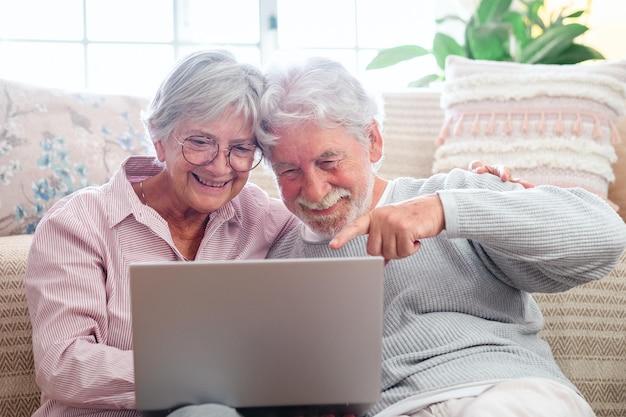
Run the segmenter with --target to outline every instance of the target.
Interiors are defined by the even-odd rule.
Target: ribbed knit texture
[[[548,345],[536,335],[543,326],[543,318],[536,303],[528,292],[553,292],[566,290],[576,285],[603,277],[613,268],[626,244],[626,225],[605,202],[586,191],[545,186],[524,190],[511,183],[504,183],[494,177],[473,175],[465,171],[457,170],[448,175],[437,175],[428,180],[396,179],[392,200],[396,202],[425,194],[439,191],[445,210],[447,229],[437,237],[422,240],[421,249],[411,257],[392,261],[385,267],[385,320],[383,346],[382,400],[370,411],[369,416],[410,395],[475,381],[535,376],[555,380],[575,388],[561,372],[553,359]],[[366,255],[364,236],[359,237],[337,252],[329,249],[327,243],[304,242],[297,228],[272,248],[268,256],[275,258],[353,257]]]

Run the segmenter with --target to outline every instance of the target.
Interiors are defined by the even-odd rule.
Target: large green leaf
[[[564,9],[562,9],[560,13],[555,17],[557,18],[553,18],[551,22],[551,25],[559,25],[563,24],[565,19],[572,19],[579,18],[584,12],[584,10],[579,10],[566,15],[565,13],[564,15]]]
[[[579,10],[574,12],[573,12],[567,15],[563,16],[564,19],[571,18],[577,18],[582,16],[583,13],[584,15],[584,10]]]
[[[510,60],[509,48],[510,24],[504,23],[490,23],[479,27],[470,28],[467,32],[467,40],[470,53],[470,58],[477,59],[502,61],[503,60]]]
[[[539,36],[528,43],[521,52],[520,57],[520,62],[533,64],[545,60],[553,60],[573,43],[574,39],[589,29],[585,26],[577,23],[572,24],[557,26],[550,26]]]
[[[431,51],[420,46],[414,45],[403,45],[395,47],[381,50],[367,66],[366,70],[385,68],[396,64],[403,61],[430,54]]]
[[[476,24],[477,18],[476,14],[475,14],[473,15],[472,15],[468,23],[465,28],[464,33],[464,42],[465,46],[464,47],[465,55],[470,58],[473,58],[472,53],[470,47],[470,43],[469,39],[472,35],[468,33],[473,30],[475,27],[479,27],[481,25],[477,23]]]
[[[454,55],[467,56],[464,49],[455,39],[448,35],[438,32],[434,37],[432,53],[434,55],[438,65],[442,70],[445,69],[445,61],[448,55]]]
[[[601,60],[605,59],[604,55],[593,48],[584,45],[576,44],[572,44],[557,56],[553,57],[549,57],[536,63],[541,64],[574,64],[589,60]]]
[[[539,11],[543,8],[544,4],[544,0],[522,0],[521,3],[525,5],[527,9],[526,12],[526,16],[528,20],[528,26],[529,28],[535,25],[539,25],[542,29],[546,29],[540,16],[539,15]],[[486,0],[484,1],[490,1]]]
[[[481,1],[477,8],[475,13],[476,19],[475,23],[478,25],[483,25],[495,21],[499,21],[509,9],[511,6],[512,0],[489,0],[487,1]]]
[[[517,12],[509,12],[503,17],[503,22],[509,23],[513,35],[518,42],[522,43],[526,40],[529,35],[526,30],[526,26],[524,17],[521,13]]]
[[[455,22],[453,21],[459,22],[465,25],[468,24],[466,20],[456,15],[446,15],[442,17],[435,19],[435,23],[438,25],[451,21]]]

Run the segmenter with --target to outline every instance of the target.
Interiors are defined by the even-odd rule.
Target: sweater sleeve
[[[529,292],[550,292],[563,291],[577,285],[604,277],[616,264],[626,245],[626,225],[613,209],[601,198],[581,188],[561,188],[548,185],[527,189],[512,183],[505,183],[494,177],[477,175],[461,170],[456,170],[442,178],[438,193],[443,203],[447,238],[461,238],[470,240],[477,254],[496,276],[510,285]]]

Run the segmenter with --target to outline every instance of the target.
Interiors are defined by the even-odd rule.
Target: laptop
[[[362,416],[380,398],[383,307],[383,258],[377,257],[354,258],[301,259],[140,263],[130,265],[130,279],[136,399],[137,407],[145,416],[162,416],[184,405],[210,403],[224,404],[236,408],[243,416],[289,417],[333,414],[338,417],[346,415]]]

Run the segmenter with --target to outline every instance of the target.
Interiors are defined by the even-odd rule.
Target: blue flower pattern
[[[29,204],[19,203],[14,206],[14,215],[8,231],[6,225],[11,219],[1,219],[0,234],[29,234],[34,233],[38,223],[49,208],[59,199],[91,184],[89,180],[89,170],[83,161],[77,162],[72,161],[72,144],[74,140],[44,132],[39,142],[41,154],[36,157],[36,165],[46,174],[32,182],[30,190],[22,190]],[[99,127],[99,132],[105,140],[106,146],[114,146],[124,150],[129,154],[147,154],[151,153],[150,143],[146,140],[144,133],[135,129],[132,125],[128,112],[124,111],[117,115],[128,124],[124,131],[115,133],[108,125],[104,124]],[[0,185],[10,185],[17,172],[21,170],[20,162],[10,161],[9,164],[0,162]],[[4,155],[10,155],[14,148],[10,140],[0,134],[0,157]],[[86,119],[78,119],[79,126],[89,131],[90,121]],[[104,98],[92,104],[94,108],[102,109]],[[72,97],[81,102],[85,102],[85,97],[78,95]]]

